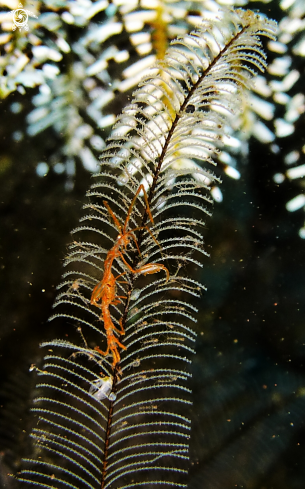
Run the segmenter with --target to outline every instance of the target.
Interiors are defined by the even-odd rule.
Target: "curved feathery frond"
[[[199,298],[204,287],[189,275],[193,265],[200,266],[206,253],[202,241],[203,218],[210,213],[209,184],[217,179],[208,167],[213,162],[227,115],[236,110],[239,92],[248,86],[254,72],[265,68],[266,63],[259,36],[274,37],[275,24],[249,11],[223,11],[215,22],[207,21],[195,31],[172,43],[164,60],[159,62],[144,79],[120,117],[101,159],[101,171],[88,193],[89,200],[66,262],[68,268],[55,305],[57,311],[52,319],[64,318],[74,327],[68,339],[51,341],[44,344],[52,353],[45,358],[45,366],[38,372],[44,380],[37,386],[42,393],[36,400],[39,425],[33,433],[37,454],[28,460],[19,480],[42,487],[73,488],[120,488],[152,486],[185,488],[190,430],[188,411],[190,397],[188,364],[194,351],[195,334],[192,327],[197,310],[190,298]],[[52,349],[66,351],[66,357],[53,353]],[[73,337],[81,336],[83,345]]]

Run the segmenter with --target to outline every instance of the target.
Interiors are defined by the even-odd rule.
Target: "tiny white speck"
[[[60,50],[66,53],[69,53],[71,50],[70,46],[65,39],[60,37],[60,38],[57,39],[56,43]]]
[[[277,41],[269,41],[268,44],[268,49],[274,52],[281,54],[287,52],[287,45],[279,42]]]
[[[290,179],[294,179],[301,178],[305,176],[305,164],[296,167],[288,169],[286,173],[288,178]]]
[[[102,117],[98,122],[98,127],[103,128],[111,126],[115,121],[115,117],[113,114],[109,114],[109,115]]]
[[[93,173],[97,172],[99,168],[99,164],[98,161],[93,154],[89,148],[85,147],[82,147],[79,152],[79,156],[82,161],[84,168],[89,171]]]
[[[272,152],[272,153],[277,154],[281,153],[280,152],[280,147],[276,144],[272,144],[270,147],[270,148]]]
[[[105,147],[105,143],[103,139],[101,137],[97,135],[93,135],[90,139],[90,142],[92,146],[95,150],[101,150]]]
[[[303,239],[305,239],[305,227],[301,227],[303,228],[300,228],[299,232],[299,236]]]
[[[14,131],[12,134],[12,138],[15,142],[19,142],[23,140],[24,136],[25,135],[21,132],[23,131]]]
[[[222,202],[223,200],[223,196],[221,191],[219,187],[213,187],[211,190],[211,194],[214,200],[214,201],[218,202]]]
[[[282,0],[280,3],[280,7],[284,10],[286,10],[291,7],[291,6],[294,2],[296,0]]]
[[[49,168],[48,164],[44,162],[40,162],[36,167],[36,174],[41,177],[42,177],[46,176],[49,170]]]
[[[289,95],[283,92],[275,92],[273,98],[274,101],[279,104],[284,105],[289,103],[290,97]]]
[[[75,18],[74,20],[74,16],[70,13],[66,11],[67,12],[64,12],[61,16],[63,21],[67,23],[68,24],[74,24]]]
[[[295,70],[293,70],[288,73],[288,75],[284,78],[283,83],[284,91],[289,91],[300,77],[300,75],[299,71]]]
[[[60,72],[59,68],[57,66],[46,63],[47,64],[44,64],[42,69],[46,77],[50,79],[55,79],[55,78]]]
[[[240,179],[240,172],[236,169],[230,166],[227,166],[224,171],[228,176],[236,180]]]
[[[120,63],[128,60],[129,58],[129,54],[127,50],[122,50],[124,51],[121,51],[116,54],[114,59],[116,63]]]
[[[270,120],[273,118],[274,114],[275,107],[273,104],[262,99],[252,95],[251,98],[251,106],[254,112],[255,112],[261,117],[266,120]]]
[[[273,177],[273,179],[275,183],[280,184],[285,180],[285,176],[281,173],[276,173]]]
[[[268,72],[273,75],[282,76],[286,75],[291,64],[291,57],[289,56],[284,56],[280,58],[276,58],[268,68]],[[276,83],[280,83],[282,82],[278,82]]]
[[[65,169],[65,165],[62,163],[57,163],[53,166],[53,170],[56,174],[60,174],[64,173]]]
[[[17,114],[21,112],[22,108],[22,104],[19,103],[19,102],[15,102],[11,104],[10,108],[11,112]]]
[[[305,196],[304,194],[300,194],[288,202],[287,201],[286,208],[289,212],[293,212],[301,208],[305,205]]]
[[[273,133],[264,123],[260,121],[256,121],[253,127],[252,131],[254,136],[260,141],[264,143],[269,143],[275,140],[275,136]]]
[[[293,151],[289,153],[284,157],[284,161],[286,165],[290,165],[293,164],[297,162],[300,156],[299,152],[297,151]]]
[[[293,124],[288,123],[283,119],[277,119],[274,121],[275,129],[275,130],[277,137],[286,137],[290,135],[294,132],[294,128]]]
[[[124,70],[123,73],[124,78],[129,79],[135,76],[140,74],[142,78],[143,75],[141,71],[153,66],[154,63],[156,59],[155,55],[150,55],[145,58],[138,61],[133,64]]]

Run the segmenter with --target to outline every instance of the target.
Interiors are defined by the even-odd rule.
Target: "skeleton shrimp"
[[[121,335],[125,334],[121,318],[119,322],[120,329],[116,328],[112,320],[109,308],[110,305],[116,305],[120,303],[122,299],[127,299],[127,296],[116,296],[116,283],[117,279],[128,272],[123,272],[115,278],[112,272],[113,261],[117,258],[121,259],[131,273],[136,274],[145,274],[144,275],[157,273],[163,269],[166,274],[166,283],[169,279],[169,271],[164,265],[156,263],[150,263],[134,270],[126,260],[123,254],[131,240],[133,239],[140,255],[141,253],[134,232],[138,230],[145,229],[151,234],[147,226],[140,226],[128,231],[128,226],[131,214],[137,198],[143,190],[147,213],[152,224],[154,223],[152,215],[149,206],[147,195],[143,185],[141,183],[129,207],[126,219],[123,227],[114,213],[111,209],[107,201],[102,201],[119,231],[117,238],[113,246],[108,252],[104,262],[104,273],[102,279],[94,288],[91,297],[91,304],[101,308],[101,318],[103,321],[107,339],[107,348],[104,353],[98,346],[94,349],[104,356],[107,356],[111,351],[113,359],[112,369],[120,362],[120,354],[117,348],[127,349],[117,338],[114,334],[114,331]],[[157,240],[152,236],[155,241]]]

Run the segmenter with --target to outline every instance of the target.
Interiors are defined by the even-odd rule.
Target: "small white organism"
[[[106,398],[110,400],[110,401],[114,401],[116,399],[116,395],[112,392],[113,378],[112,376],[106,376],[104,377],[93,381],[90,387],[89,392],[92,396],[98,400],[102,400]]]

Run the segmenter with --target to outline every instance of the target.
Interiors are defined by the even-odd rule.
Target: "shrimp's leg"
[[[169,278],[169,272],[167,268],[164,265],[156,263],[149,263],[140,268],[136,269],[134,273],[147,275],[148,274],[152,274],[157,273],[162,270],[165,271],[166,275],[166,282],[168,282]]]
[[[127,296],[114,296],[116,297],[112,300],[110,304],[113,305],[117,305],[123,301],[117,300],[120,299],[127,299]]]
[[[167,278],[166,279],[166,283],[169,279],[169,272],[167,268],[164,265],[156,263],[147,264],[137,269],[133,269],[128,263],[124,257],[122,253],[120,253],[120,257],[125,264],[128,268],[133,274],[145,274],[143,275],[157,273],[162,270],[164,270],[166,274]]]
[[[143,184],[141,184],[137,190],[135,195],[129,207],[124,226],[122,231],[122,226],[119,221],[117,217],[110,207],[107,201],[104,200],[103,203],[107,209],[114,222],[120,233],[124,235],[127,234],[127,230],[132,211],[133,208],[135,204],[137,198],[141,191],[143,191],[144,195],[144,199],[146,204],[146,210],[148,214],[150,220],[153,225],[154,221],[150,210],[147,194]],[[135,228],[138,229],[142,229],[140,228]]]
[[[126,350],[126,347],[120,343],[116,337],[114,336],[112,336],[109,347],[113,356],[113,360],[112,367],[114,368],[120,361],[120,355],[119,353],[116,345],[117,345],[123,349]]]
[[[122,317],[119,319],[119,323],[121,328],[121,334],[124,335],[125,335],[125,331],[122,323],[123,322],[123,318]]]
[[[139,252],[140,257],[141,255],[136,238],[135,237],[133,234],[135,231],[143,229],[146,229],[147,231],[155,242],[159,247],[162,250],[161,246],[158,241],[155,237],[151,231],[148,227],[149,226],[141,226],[136,228],[135,228],[130,231],[127,233],[125,234],[130,234],[135,242],[137,248]]]
[[[137,190],[135,195],[129,207],[129,208],[125,222],[124,227],[123,234],[127,234],[127,229],[131,214],[133,208],[135,204],[137,198],[141,191],[143,191],[145,203],[146,203],[146,210],[148,214],[150,220],[153,225],[154,221],[150,210],[147,194],[143,184],[141,184]]]
[[[111,350],[113,357],[112,368],[115,368],[118,363],[120,363],[120,355],[115,345],[111,349]]]
[[[120,318],[119,322],[121,329],[120,331],[115,325],[112,326],[113,330],[117,332],[117,333],[121,335],[125,335],[125,331],[122,327],[121,323],[121,319]],[[122,346],[121,344],[120,346]]]
[[[106,356],[109,354],[109,345],[107,345],[107,348],[105,352],[104,352],[97,346],[94,347],[94,350],[101,354],[101,355]]]
[[[103,203],[106,207],[116,226],[121,234],[123,233],[121,224],[120,223],[118,219],[115,214],[110,207],[107,201],[104,200]],[[125,230],[125,225],[124,228]]]
[[[97,346],[94,347],[94,350],[101,354],[101,355],[106,356],[109,354],[109,350],[113,351],[112,350],[112,348],[116,348],[115,344],[116,344],[123,349],[126,350],[127,348],[122,344],[120,342],[113,334],[111,334],[111,338],[107,339],[109,340],[108,343],[106,351],[104,352]]]

